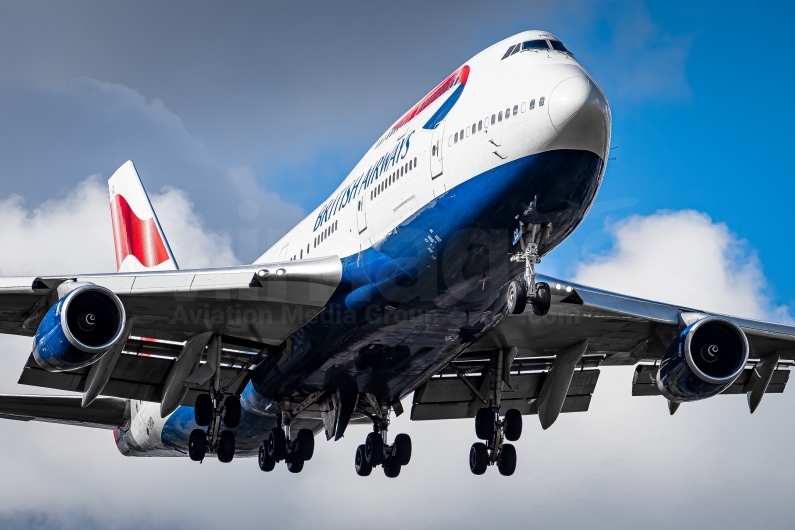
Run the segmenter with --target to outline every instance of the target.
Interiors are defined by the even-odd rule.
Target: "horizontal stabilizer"
[[[39,421],[110,429],[122,426],[130,418],[129,400],[110,397],[98,397],[89,407],[82,408],[82,397],[78,396],[6,395],[0,395],[0,418],[10,419],[22,421]]]

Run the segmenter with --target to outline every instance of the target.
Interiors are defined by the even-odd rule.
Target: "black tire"
[[[516,409],[509,409],[506,413],[504,418],[505,430],[504,429],[505,438],[509,441],[518,441],[522,432],[522,414]]]
[[[551,304],[551,290],[548,284],[543,282],[536,283],[536,294],[533,298],[532,303],[532,310],[535,315],[542,316],[546,315],[549,311]]]
[[[477,442],[472,445],[469,457],[470,469],[473,474],[480,475],[484,474],[488,466],[489,458],[487,446],[481,442]]]
[[[189,437],[188,453],[191,460],[194,461],[202,461],[206,455],[207,443],[206,433],[201,429],[194,429],[191,433]]]
[[[218,460],[223,463],[228,463],[232,461],[235,453],[235,437],[232,431],[226,430],[222,431],[218,442],[217,455]]]
[[[483,440],[491,440],[494,434],[495,425],[494,418],[494,412],[489,408],[480,408],[476,414],[475,421],[475,429],[477,438]]]
[[[240,399],[238,396],[231,395],[225,398],[224,405],[225,410],[223,420],[225,426],[230,429],[234,429],[238,427],[240,423],[242,411]]]
[[[517,458],[515,447],[511,444],[504,444],[497,463],[499,472],[504,476],[510,476],[514,473],[516,468]]]
[[[355,467],[357,475],[362,476],[369,476],[372,470],[372,466],[366,461],[365,450],[364,444],[357,446],[355,458]]]
[[[527,291],[522,282],[518,281],[511,281],[506,292],[506,302],[509,314],[522,314],[526,308],[527,300]]]
[[[400,473],[401,468],[401,464],[395,458],[391,458],[383,464],[383,470],[386,477],[391,478],[396,478]]]
[[[312,430],[308,429],[301,429],[297,432],[295,451],[296,456],[302,460],[307,461],[311,460],[314,450],[314,434]]]
[[[394,457],[401,466],[408,465],[410,461],[412,452],[412,443],[409,435],[403,433],[396,435],[394,442],[396,453]]]
[[[287,448],[286,437],[284,431],[281,427],[275,427],[269,432],[268,443],[268,454],[270,458],[277,462],[285,459],[287,452]]]
[[[380,465],[384,460],[384,448],[382,435],[380,433],[372,432],[367,435],[365,443],[365,454],[367,462],[372,466]]]
[[[213,418],[213,408],[212,401],[209,394],[200,394],[196,399],[194,407],[194,419],[196,424],[201,427],[209,426]]]
[[[297,458],[287,461],[286,465],[289,472],[294,473],[299,473],[303,470],[304,464],[304,460]]]
[[[259,449],[258,458],[258,462],[259,466],[262,471],[267,472],[273,471],[275,467],[276,461],[270,458],[268,454],[267,447],[267,442],[263,441],[260,445]]]

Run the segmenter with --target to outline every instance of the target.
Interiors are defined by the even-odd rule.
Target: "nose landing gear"
[[[514,314],[519,314],[523,312],[527,302],[530,302],[533,313],[540,316],[546,315],[549,311],[551,304],[551,291],[549,285],[543,282],[536,282],[535,265],[541,262],[541,258],[538,252],[539,242],[547,238],[552,225],[526,225],[520,222],[516,235],[514,243],[520,242],[522,250],[511,257],[510,262],[524,262],[525,270],[523,282],[513,281],[509,287],[508,298],[509,307]],[[511,296],[516,298],[512,304]]]

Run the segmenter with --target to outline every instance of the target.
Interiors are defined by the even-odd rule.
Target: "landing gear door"
[[[357,205],[357,227],[360,234],[365,231],[367,227],[365,198],[366,194],[363,193],[359,199]]]
[[[431,176],[433,180],[443,174],[443,159],[442,152],[444,133],[444,128],[445,122],[441,121],[433,131],[432,139],[431,154]]]

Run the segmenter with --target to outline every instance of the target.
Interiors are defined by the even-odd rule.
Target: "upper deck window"
[[[553,40],[549,40],[550,44],[554,50],[560,51],[563,52],[570,53],[560,41]]]
[[[548,50],[549,48],[546,40],[533,40],[522,43],[522,51],[531,50]]]

